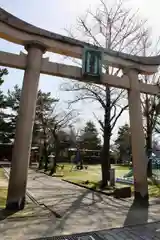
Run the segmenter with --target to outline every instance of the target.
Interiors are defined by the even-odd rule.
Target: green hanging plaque
[[[102,52],[94,49],[88,48],[84,48],[82,63],[82,73],[83,77],[89,80],[90,81],[96,81],[96,82],[100,81],[100,80],[102,73]]]

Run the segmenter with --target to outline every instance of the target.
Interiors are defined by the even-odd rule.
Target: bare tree
[[[159,125],[160,107],[160,100],[159,96],[154,96],[146,94],[141,94],[141,99],[143,115],[144,125],[144,131],[146,142],[146,153],[149,159],[150,159],[148,165],[148,177],[152,177],[152,164],[150,156],[151,156],[152,151],[153,133],[157,130]],[[151,41],[148,34],[146,34],[141,40],[142,48],[143,46],[142,55],[145,56],[145,57],[149,55],[155,55],[159,54],[158,47],[159,49],[159,39],[157,42],[154,47]],[[145,83],[149,83],[153,84],[158,85],[160,84],[160,77],[159,72],[151,76],[140,76],[140,81],[144,82]]]
[[[132,54],[139,54],[141,50],[139,43],[141,39],[147,32],[141,29],[145,25],[145,21],[139,20],[137,12],[133,14],[132,10],[125,8],[125,4],[124,1],[110,1],[110,4],[108,6],[108,1],[100,0],[100,5],[94,12],[90,10],[86,12],[85,16],[79,18],[77,26],[73,31],[77,33],[76,37],[80,38],[80,33],[83,40],[98,46],[114,50],[126,52]],[[103,145],[101,158],[102,172],[102,187],[107,185],[110,178],[110,141],[112,132],[119,118],[123,112],[127,109],[128,105],[124,99],[126,94],[125,90],[118,90],[114,88],[111,88],[107,85],[105,86],[88,83],[72,83],[69,85],[64,85],[61,87],[63,90],[76,92],[76,96],[74,101],[69,101],[69,104],[71,104],[81,100],[89,100],[98,102],[100,107],[104,110],[104,120],[97,119],[101,126],[101,129],[103,129],[103,137],[104,141]],[[107,66],[103,66],[107,74],[121,76],[122,73],[121,69],[117,69]],[[70,32],[70,36],[74,37],[74,33]]]
[[[59,112],[58,110],[57,113],[55,108],[55,112],[54,112],[49,124],[49,129],[52,135],[51,140],[52,141],[54,145],[55,155],[52,167],[50,173],[50,175],[54,174],[56,171],[56,167],[59,156],[61,149],[61,141],[67,141],[67,139],[65,139],[67,134],[66,135],[65,128],[67,127],[76,120],[77,116],[76,112],[72,110],[66,111],[67,112],[63,111]]]

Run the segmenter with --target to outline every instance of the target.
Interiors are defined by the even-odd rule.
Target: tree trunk
[[[152,177],[152,160],[150,159],[152,152],[152,134],[149,129],[147,129],[146,144],[146,146],[147,156],[149,160],[147,170],[147,175],[148,177]]]
[[[150,158],[152,151],[152,127],[150,119],[150,117],[149,106],[150,108],[149,103],[148,95],[146,95],[146,122],[147,126],[146,137],[146,149],[148,160],[149,158],[147,169],[147,175],[148,177],[152,177],[152,160]]]
[[[104,137],[103,135],[104,141],[102,150],[101,161],[102,179],[102,185],[101,187],[103,188],[108,185],[108,181],[110,180],[110,138],[111,134],[110,117],[110,102],[111,104],[110,95],[110,90],[108,86],[106,86],[106,104],[104,120]]]

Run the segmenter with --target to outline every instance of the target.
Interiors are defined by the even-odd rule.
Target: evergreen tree
[[[50,135],[49,134],[49,127],[48,125],[53,112],[54,106],[54,102],[58,101],[51,97],[51,93],[45,93],[40,90],[38,91],[37,100],[36,111],[35,116],[35,120],[33,129],[32,142],[33,145],[40,146],[41,150],[40,158],[44,160],[42,161],[45,162],[45,168],[47,171],[48,161],[48,143]],[[10,113],[9,117],[8,118],[9,125],[12,126],[13,134],[12,134],[14,139],[14,136],[16,125],[17,118],[19,110],[20,101],[21,93],[21,87],[20,89],[18,85],[15,85],[13,90],[9,90],[7,96],[7,102],[9,107]],[[40,168],[42,162],[40,160]]]
[[[13,131],[12,125],[10,123],[9,119],[10,113],[9,115],[6,111],[8,107],[8,103],[9,104],[6,97],[0,89],[0,143],[10,143],[13,137],[12,133]],[[0,85],[2,85],[4,81],[4,76],[9,74],[7,69],[0,69]]]
[[[86,125],[82,131],[80,138],[81,146],[86,149],[93,150],[99,149],[100,148],[100,144],[101,142],[99,137],[98,136],[98,132],[96,128],[94,123],[92,121],[88,121],[86,124]]]
[[[131,137],[130,128],[128,124],[126,124],[124,125],[119,128],[118,135],[117,139],[116,139],[115,143],[117,146],[119,154],[119,157],[121,162],[126,161],[130,162],[131,156]]]
[[[52,135],[50,129],[50,122],[55,120],[53,118],[53,113],[55,106],[55,102],[56,104],[58,100],[51,97],[51,92],[45,93],[40,90],[39,89],[37,100],[36,111],[34,128],[33,135],[33,141],[34,145],[37,141],[40,141],[43,145],[41,149],[42,149],[43,160],[45,163],[45,169],[47,172],[48,166],[48,160],[50,140],[52,137]],[[41,168],[41,161],[40,164],[39,168]]]

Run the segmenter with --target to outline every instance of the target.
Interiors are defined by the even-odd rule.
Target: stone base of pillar
[[[7,202],[6,206],[6,210],[13,211],[19,211],[24,209],[25,205],[25,197],[22,198],[16,201]]]
[[[148,207],[149,205],[149,195],[148,194],[144,196],[142,196],[140,192],[134,192],[134,204],[141,207]]]

